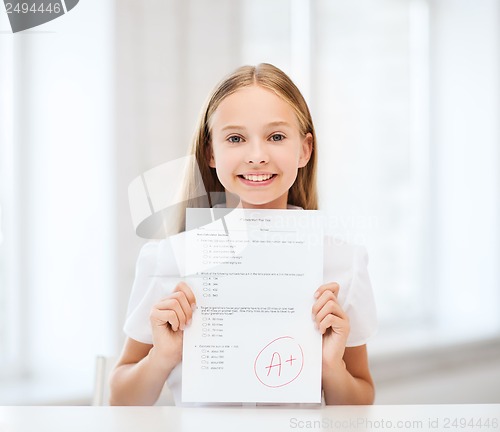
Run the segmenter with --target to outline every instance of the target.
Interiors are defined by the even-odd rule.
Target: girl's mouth
[[[276,174],[242,174],[237,176],[246,184],[260,185],[264,185],[269,183],[278,175]]]

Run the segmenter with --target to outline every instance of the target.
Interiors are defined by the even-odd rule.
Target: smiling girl
[[[231,208],[239,207],[255,209],[317,209],[316,174],[316,139],[311,116],[303,96],[287,75],[271,64],[261,64],[255,67],[247,66],[239,68],[216,87],[203,111],[191,151],[195,156],[210,201],[210,194],[223,192],[226,201],[216,205]],[[363,247],[341,244],[326,236],[324,244],[324,259],[323,286],[310,288],[315,298],[312,314],[314,323],[323,336],[322,359],[322,387],[326,404],[372,404],[374,399],[374,386],[369,369],[366,342],[376,329],[376,317],[372,291],[367,271],[367,257]],[[183,331],[196,311],[196,300],[190,287],[182,281],[172,285],[167,296],[156,294],[162,290],[151,289],[149,275],[153,273],[162,242],[145,244],[139,256],[125,329],[127,338],[123,351],[111,377],[111,405],[148,405],[156,403],[166,382],[173,392],[177,405],[180,401]],[[187,175],[187,191],[196,189],[195,174]],[[187,200],[189,207],[201,206],[197,200]],[[178,272],[172,262],[171,271]]]

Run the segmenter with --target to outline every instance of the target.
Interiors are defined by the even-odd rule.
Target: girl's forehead
[[[225,127],[228,124],[241,125],[246,122],[253,124],[282,121],[298,127],[298,121],[294,110],[292,106],[273,91],[258,85],[251,86],[242,88],[224,98],[214,112],[212,116],[210,124],[211,128]]]

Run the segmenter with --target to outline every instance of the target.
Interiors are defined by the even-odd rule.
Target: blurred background
[[[96,356],[117,356],[125,339],[122,330],[138,252],[145,241],[134,234],[126,191],[131,181],[146,170],[185,155],[200,109],[209,91],[223,76],[242,64],[273,63],[288,73],[302,91],[310,106],[318,135],[320,206],[328,215],[328,230],[367,247],[380,321],[379,332],[368,346],[377,389],[377,403],[500,403],[500,2],[496,0],[345,0],[83,0],[64,17],[27,31],[12,35],[5,10],[0,7],[0,405],[53,404],[88,404],[91,400]]]

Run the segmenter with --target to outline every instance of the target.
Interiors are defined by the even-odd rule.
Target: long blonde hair
[[[184,195],[186,199],[180,210],[178,232],[185,229],[185,207],[210,207],[224,200],[224,188],[217,177],[216,170],[209,166],[211,147],[210,120],[221,102],[227,97],[242,88],[257,85],[272,91],[292,107],[297,117],[301,134],[305,136],[309,132],[312,136],[312,153],[306,166],[299,169],[297,177],[288,194],[288,204],[298,206],[308,210],[314,210],[318,208],[317,198],[316,175],[317,168],[316,137],[311,115],[306,102],[299,90],[290,78],[280,69],[270,64],[262,63],[256,66],[242,66],[229,75],[218,84],[209,97],[202,111],[194,137],[191,144],[190,153],[195,156],[186,173],[184,188]],[[209,196],[198,198],[194,198],[202,185]]]

